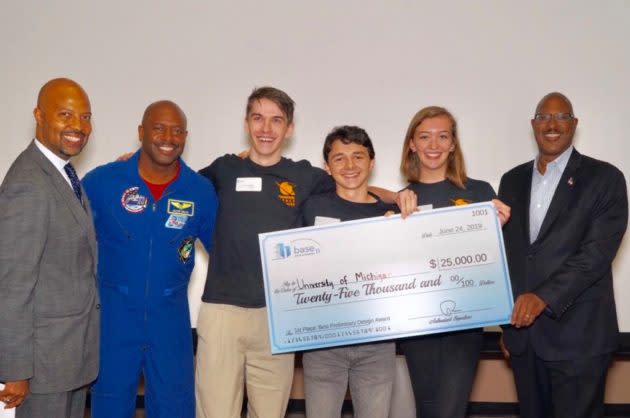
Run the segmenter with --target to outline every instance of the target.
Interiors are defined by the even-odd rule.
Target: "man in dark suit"
[[[36,137],[16,159],[7,173],[0,189],[0,316],[0,380],[7,385],[0,393],[0,399],[9,407],[16,407],[16,418],[84,418],[86,386],[95,379],[98,368],[98,307],[95,283],[96,251],[95,235],[89,206],[74,170],[67,160],[81,152],[91,132],[91,110],[87,95],[76,82],[66,79],[54,79],[45,84],[40,91],[34,114],[36,122]]]
[[[503,229],[515,302],[510,326],[504,328],[504,354],[510,358],[514,373],[522,418],[603,417],[605,379],[611,355],[618,345],[618,329],[613,288],[611,265],[627,227],[628,207],[625,178],[622,173],[610,164],[582,155],[573,148],[572,141],[578,121],[574,116],[571,102],[562,94],[553,92],[547,95],[540,101],[531,122],[539,153],[535,160],[516,167],[502,176],[498,197],[512,208],[512,217]]]

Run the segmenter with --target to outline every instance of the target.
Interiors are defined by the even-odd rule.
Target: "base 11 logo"
[[[291,248],[290,246],[283,243],[279,243],[275,245],[275,259],[280,259],[287,258],[291,256]]]

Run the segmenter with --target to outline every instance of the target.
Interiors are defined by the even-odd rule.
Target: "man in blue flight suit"
[[[180,158],[187,137],[186,116],[174,102],[160,101],[148,106],[138,129],[141,149],[126,161],[118,161],[97,168],[86,175],[83,182],[92,206],[99,250],[98,271],[98,284],[101,297],[101,336],[99,377],[92,388],[92,417],[97,418],[133,417],[139,378],[142,373],[145,381],[145,410],[148,417],[194,418],[195,408],[192,341],[187,294],[187,287],[194,264],[194,242],[198,237],[209,251],[218,203],[214,189],[210,181],[190,169]]]

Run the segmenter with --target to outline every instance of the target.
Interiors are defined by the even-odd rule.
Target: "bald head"
[[[87,95],[81,86],[72,80],[64,78],[49,80],[40,90],[38,96],[37,107],[33,110],[36,122],[36,137],[39,142],[61,158],[66,160],[75,155],[79,154],[88,141],[91,130],[91,106]]]
[[[546,95],[538,102],[535,113],[540,113],[541,108],[545,106],[547,102],[552,100],[557,101],[563,102],[567,109],[569,109],[567,112],[573,114],[572,104],[568,98],[563,94],[559,92],[551,92]]]
[[[145,125],[147,121],[152,115],[154,113],[158,113],[165,110],[178,114],[183,123],[184,128],[186,128],[187,122],[186,116],[180,107],[175,103],[171,101],[167,100],[161,100],[150,104],[145,110],[142,120],[142,125]]]
[[[44,106],[52,100],[72,94],[81,95],[89,103],[88,97],[83,88],[73,80],[65,78],[57,78],[49,81],[43,85],[38,94],[37,107]]]
[[[139,139],[141,143],[141,151],[139,161],[139,169],[142,176],[146,180],[156,183],[162,183],[171,179],[177,172],[179,158],[184,149],[187,135],[187,122],[185,114],[178,105],[171,101],[163,100],[150,104],[146,109],[142,119],[142,123],[138,128]]]

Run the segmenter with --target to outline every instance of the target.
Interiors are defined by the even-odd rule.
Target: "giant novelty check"
[[[500,224],[495,209],[490,202],[418,212],[403,221],[399,216],[381,217],[259,234],[272,354],[474,328],[508,323],[513,305],[513,301]]]

